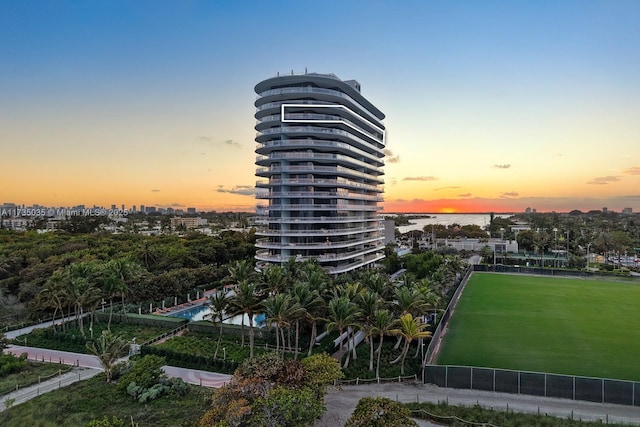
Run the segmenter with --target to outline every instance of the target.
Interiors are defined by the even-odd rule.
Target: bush
[[[27,367],[26,355],[22,355],[18,357],[11,354],[0,354],[0,378],[9,375],[9,374],[19,372],[23,369]]]
[[[345,427],[417,427],[417,424],[410,418],[411,412],[400,404],[387,398],[379,397],[365,397],[359,401],[352,415],[346,422]]]
[[[119,389],[128,392],[129,385],[133,383],[144,389],[150,388],[161,381],[159,380],[166,378],[166,375],[162,369],[166,362],[164,358],[153,355],[148,355],[138,359],[130,361],[130,370],[120,378],[118,385]]]

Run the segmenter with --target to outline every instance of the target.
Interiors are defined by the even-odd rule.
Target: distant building
[[[194,207],[188,207],[187,210],[187,214],[196,214],[196,208]]]
[[[396,243],[395,232],[395,221],[386,219],[384,221],[384,243],[385,245],[390,244],[394,244]]]
[[[208,224],[208,220],[206,218],[194,217],[175,217],[171,219],[171,226],[172,230],[176,230],[176,228],[182,226],[187,229],[193,229],[197,228],[201,226],[205,226]]]
[[[193,217],[175,217],[170,219],[172,230],[176,230],[177,228],[182,226],[187,229],[193,229],[198,227],[199,223],[199,218]]]
[[[629,215],[633,214],[633,209],[631,207],[627,207],[622,209],[622,214],[629,214]]]
[[[603,207],[602,209],[602,213],[604,214],[608,213],[608,209],[607,207]]]

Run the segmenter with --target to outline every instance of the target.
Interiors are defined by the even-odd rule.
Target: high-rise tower
[[[256,108],[257,176],[265,179],[257,181],[257,199],[268,199],[268,206],[261,207],[265,228],[258,233],[256,258],[261,266],[268,263],[282,264],[293,258],[300,260],[314,258],[332,274],[339,274],[383,260],[383,227],[379,214],[382,195],[385,137],[384,114],[360,94],[360,85],[356,80],[343,81],[332,74],[304,73],[272,77],[257,84],[255,88],[258,97],[255,103]]]

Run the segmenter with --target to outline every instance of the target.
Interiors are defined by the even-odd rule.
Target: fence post
[[[573,376],[573,400],[576,400],[576,378],[577,377]]]
[[[520,384],[521,386],[520,382],[521,384],[520,378],[520,374],[521,374],[519,370],[518,373],[518,394],[520,394]]]

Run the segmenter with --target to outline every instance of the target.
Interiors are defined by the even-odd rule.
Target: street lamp
[[[591,242],[587,244],[587,263],[586,268],[588,272],[589,270],[589,262],[590,258],[589,253],[590,247],[592,244]]]

